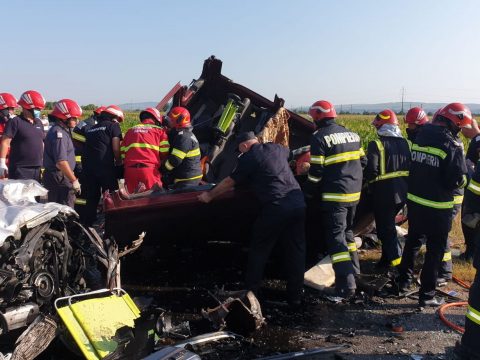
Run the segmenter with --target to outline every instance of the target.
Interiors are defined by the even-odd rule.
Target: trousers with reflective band
[[[376,139],[375,142],[377,146],[379,151],[380,165],[380,174],[374,179],[369,182],[372,183],[377,181],[400,177],[408,176],[409,175],[409,171],[396,171],[388,173],[386,171],[386,164],[385,149],[381,141],[382,140]]]
[[[473,322],[478,325],[480,325],[480,311],[479,311],[475,309],[471,306],[469,305],[467,310],[466,317]]]
[[[352,202],[359,201],[361,193],[357,191],[357,193],[346,194],[340,193],[322,193],[322,199],[323,201],[342,202]]]
[[[448,209],[453,208],[454,204],[453,199],[452,201],[442,202],[438,202],[427,199],[422,198],[410,193],[407,194],[407,199],[423,206],[424,206],[437,209]]]
[[[339,252],[341,253],[332,254],[331,256],[332,262],[333,264],[346,261],[351,261],[351,258],[349,252]]]
[[[480,195],[480,183],[472,179],[471,179],[469,184],[467,188],[468,190],[477,195]],[[478,165],[476,166],[480,166],[480,165]]]

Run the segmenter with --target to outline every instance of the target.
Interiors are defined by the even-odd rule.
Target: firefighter
[[[472,174],[478,166],[478,161],[480,158],[480,130],[476,121],[473,119],[471,129],[463,129],[462,132],[464,136],[471,139],[470,143],[467,150],[466,159],[467,167],[469,174]],[[473,261],[476,245],[474,238],[475,234],[472,229],[466,226],[462,222],[462,230],[464,235],[466,247],[465,251],[460,257],[467,261]]]
[[[161,175],[159,170],[162,162],[168,155],[169,146],[168,137],[163,127],[163,121],[162,116],[156,108],[148,108],[139,113],[139,117],[141,123],[129,129],[125,135],[121,149],[121,155],[124,162],[125,170],[124,176],[127,189],[130,193],[136,192],[143,183],[145,190],[150,190],[155,183],[162,187]]]
[[[83,149],[85,145],[85,131],[89,128],[97,124],[99,115],[107,107],[101,106],[94,110],[92,115],[88,118],[77,123],[75,127],[72,132],[72,138],[75,150],[75,156],[76,164],[74,172],[80,183],[81,184],[85,182],[84,175],[82,169],[82,159]],[[86,204],[85,191],[83,191],[83,194],[77,194],[75,200],[75,204],[74,208],[77,213],[83,218]]]
[[[382,243],[382,259],[379,265],[385,265],[390,270],[396,268],[401,260],[401,249],[396,230],[395,217],[406,202],[408,169],[410,164],[410,152],[408,143],[403,137],[399,128],[396,114],[392,110],[386,109],[377,114],[372,124],[377,129],[378,139],[368,143],[367,157],[368,161],[365,171],[365,176],[369,184],[369,190],[373,197],[373,205],[377,234]]]
[[[265,266],[272,250],[276,242],[281,241],[285,255],[284,261],[287,278],[287,300],[292,309],[298,309],[301,303],[305,265],[305,204],[303,195],[299,185],[295,179],[288,163],[289,150],[281,145],[272,143],[260,144],[252,131],[238,135],[238,148],[241,153],[235,170],[211,191],[202,193],[199,197],[200,202],[207,203],[238,184],[246,183],[251,187],[261,204],[261,211],[255,222],[254,231],[250,246],[246,276],[246,287],[256,293],[260,288]]]
[[[23,93],[18,103],[22,108],[22,114],[11,119],[7,123],[1,140],[0,151],[0,178],[8,177],[11,179],[32,179],[40,182],[40,175],[43,158],[43,146],[44,132],[43,125],[40,119],[41,111],[45,106],[45,100],[41,94],[34,90],[30,90]],[[7,168],[6,159],[10,147],[9,164]]]
[[[355,275],[360,273],[358,255],[353,235],[352,229],[356,206],[359,202],[362,185],[362,167],[367,163],[359,135],[335,123],[336,112],[332,104],[322,100],[314,103],[310,108],[309,113],[318,129],[313,134],[311,140],[311,154],[310,167],[306,184],[304,189],[307,197],[313,197],[315,201],[315,211],[319,211],[318,216],[321,220],[321,230],[331,257],[335,274],[335,288],[325,288],[325,295],[348,298],[354,295],[356,287]]]
[[[476,275],[470,289],[465,324],[465,331],[462,337],[460,346],[456,350],[457,359],[466,360],[480,359],[480,262],[480,251],[476,251],[474,255],[473,265],[476,270]],[[473,240],[476,242],[477,250],[480,245],[480,163],[478,160],[474,173],[465,191],[464,206],[462,213],[462,220],[475,234]]]
[[[78,104],[74,101],[69,99],[63,99],[55,103],[53,110],[49,115],[49,121],[55,123],[48,132],[45,140],[44,159],[44,185],[48,191],[48,201],[67,205],[73,208],[75,201],[75,194],[81,194],[81,187],[79,181],[74,173],[75,165],[75,151],[71,136],[71,131],[76,125],[78,120],[82,114],[82,110]]]
[[[425,124],[429,123],[429,119],[424,110],[420,107],[413,107],[407,111],[404,119],[407,126],[406,131],[410,149],[414,143],[417,135]],[[442,262],[437,278],[437,286],[441,286],[446,285],[448,281],[452,279],[452,257],[450,247],[450,241],[447,241],[447,244]],[[461,206],[463,189],[456,189],[454,193],[456,202],[452,214],[452,220],[456,216]],[[416,253],[421,248],[417,248]]]
[[[17,116],[15,114],[15,109],[17,106],[17,101],[15,97],[11,94],[7,93],[0,93],[0,136],[2,136],[7,122]]]
[[[96,214],[97,208],[102,192],[107,190],[113,191],[118,188],[115,165],[121,163],[120,150],[120,143],[122,135],[119,123],[124,120],[124,113],[117,105],[110,105],[101,112],[98,118],[98,123],[88,128],[85,132],[86,139],[82,159],[82,169],[85,181],[84,187],[86,191],[86,202],[84,214],[82,221],[86,226],[91,226],[96,219]]]
[[[408,195],[409,233],[399,269],[399,293],[407,292],[412,281],[415,259],[424,236],[427,249],[421,275],[421,284],[419,298],[419,306],[437,306],[443,303],[444,299],[435,297],[435,291],[438,273],[445,251],[451,226],[454,203],[454,190],[466,185],[466,166],[462,148],[456,139],[457,135],[461,128],[471,126],[472,120],[471,112],[465,105],[458,103],[452,103],[439,110],[431,124],[424,125],[411,149],[411,163],[408,181]]]
[[[170,142],[171,146],[169,155],[162,167],[162,175],[168,175],[167,185],[171,185],[176,189],[195,186],[199,184],[203,175],[200,161],[201,155],[198,141],[193,132],[193,127],[191,126],[190,115],[187,109],[180,107],[173,107],[170,111],[165,119],[168,125],[172,129],[170,133]]]

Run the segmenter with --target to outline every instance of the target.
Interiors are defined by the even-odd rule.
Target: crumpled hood
[[[0,180],[0,247],[8,236],[12,236],[19,239],[20,234],[20,230],[24,225],[28,228],[32,228],[41,224],[55,217],[60,213],[76,215],[76,212],[70,207],[51,202],[43,204],[35,201],[35,196],[44,196],[49,192],[44,188],[35,180]]]

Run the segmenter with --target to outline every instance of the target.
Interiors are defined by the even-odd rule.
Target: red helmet
[[[441,109],[437,112],[435,117],[440,116],[444,117],[451,121],[455,125],[460,128],[470,128],[472,125],[472,115],[470,109],[462,103],[450,103]]]
[[[18,105],[25,109],[37,109],[41,110],[44,109],[45,105],[45,100],[42,95],[38,92],[33,90],[28,90],[22,94],[19,101],[18,100]]]
[[[142,113],[148,113],[152,115],[155,119],[155,120],[161,124],[163,123],[163,118],[159,110],[155,108],[151,107],[147,108],[140,113],[140,118],[142,115]]]
[[[426,124],[429,120],[429,119],[426,113],[422,108],[418,107],[414,107],[410,109],[409,109],[405,116],[405,123],[410,124],[422,125]]]
[[[119,107],[115,105],[109,105],[101,112],[105,112],[108,113],[117,117],[119,122],[123,122],[124,118],[124,114],[120,107]]]
[[[336,118],[337,116],[334,106],[329,102],[324,100],[320,100],[316,102],[310,107],[309,111],[309,115],[311,116],[314,121],[321,120],[327,118]]]
[[[97,108],[93,111],[93,112],[98,115],[107,108],[105,106],[101,106]]]
[[[378,128],[385,124],[399,125],[398,124],[398,120],[396,115],[393,111],[389,109],[385,109],[376,115],[372,123],[372,125],[373,125]]]
[[[11,108],[16,108],[17,106],[17,101],[16,99],[12,94],[8,93],[0,93],[0,110]]]
[[[168,118],[170,122],[172,127],[179,128],[184,128],[190,126],[191,122],[190,121],[190,114],[188,110],[186,108],[182,107],[173,107],[168,114]]]
[[[68,99],[62,99],[55,103],[54,107],[50,115],[54,116],[59,119],[64,120],[68,120],[72,118],[79,118],[82,114],[82,110],[80,106],[74,100]]]

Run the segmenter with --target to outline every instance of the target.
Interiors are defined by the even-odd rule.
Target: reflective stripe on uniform
[[[418,151],[426,153],[440,157],[442,160],[446,158],[447,157],[447,153],[444,151],[440,149],[432,147],[423,147],[418,145],[414,143],[411,148],[414,151]]]
[[[186,157],[187,154],[184,152],[176,148],[173,148],[171,154],[175,156],[176,156],[182,160]]]
[[[79,134],[75,132],[72,132],[72,137],[73,139],[81,142],[85,142],[86,140],[85,136]]]
[[[186,181],[201,179],[203,175],[197,175],[199,176],[195,176],[190,178],[177,179],[179,178],[175,179],[174,178],[174,183]]]
[[[466,317],[470,320],[478,325],[480,325],[480,312],[472,307],[473,306],[469,305],[467,310]]]
[[[446,209],[453,208],[453,201],[442,202],[438,202],[422,198],[417,196],[410,193],[407,194],[407,199],[408,199],[416,203],[424,206],[433,208],[438,209]]]
[[[86,199],[78,198],[76,198],[74,203],[77,205],[86,205]]]
[[[401,262],[401,257],[397,258],[391,261],[391,265],[394,266],[398,266]]]
[[[313,154],[310,158],[310,163],[313,164],[323,165],[325,162],[325,157],[322,155],[314,156]]]
[[[197,149],[194,149],[186,153],[186,157],[191,157],[200,156],[200,148],[195,148]]]
[[[356,243],[352,242],[354,243],[347,243],[347,245],[349,252],[353,252],[357,251],[357,248]]]
[[[321,181],[321,177],[315,177],[309,174],[308,175],[308,180],[314,182],[312,183],[317,183]]]
[[[323,193],[322,196],[322,200],[324,201],[345,202],[351,202],[358,201],[360,198],[360,192],[356,192],[358,193],[345,194],[339,193]]]
[[[161,141],[159,145],[160,148],[159,149],[160,152],[168,152],[169,150],[169,146],[170,146],[168,141]]]
[[[329,156],[325,158],[324,166],[325,165],[326,166],[339,163],[341,162],[345,162],[353,160],[357,160],[360,159],[360,150],[355,150],[357,151],[353,151],[341,153]]]
[[[478,195],[480,195],[480,183],[476,182],[475,180],[471,179],[469,184],[467,188],[469,190],[475,194]],[[480,166],[479,164],[478,166]]]
[[[338,253],[331,255],[332,262],[333,264],[346,261],[351,261],[351,258],[349,252],[341,252],[339,253]]]
[[[383,144],[378,138],[375,142],[379,151],[380,159],[380,174],[374,179],[369,182],[371,183],[383,180],[390,179],[398,177],[406,177],[409,175],[409,171],[396,171],[388,173],[386,173],[386,165],[385,150]]]
[[[467,176],[465,175],[462,176],[462,181],[460,185],[459,184],[459,188],[463,188],[467,185],[468,181]]]
[[[78,163],[80,163],[82,159],[82,157],[80,156],[75,156],[75,161]]]
[[[462,204],[464,197],[463,195],[457,195],[455,196],[454,197],[453,203],[456,205],[461,204]]]
[[[132,148],[146,148],[154,150],[159,151],[160,147],[156,145],[145,143],[132,143],[127,146],[122,146],[121,149],[122,152],[126,152]]]
[[[174,167],[169,161],[168,159],[165,163],[165,166],[167,170],[171,171]]]
[[[445,252],[442,260],[444,262],[451,261],[452,259],[452,254],[450,250],[449,252]]]

